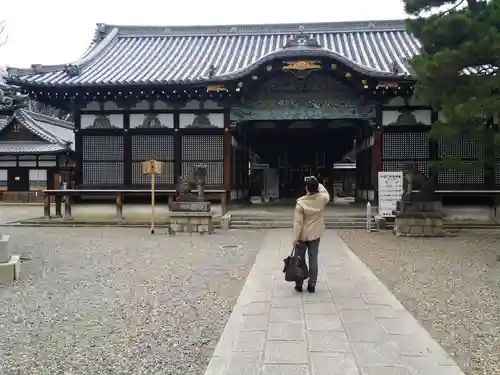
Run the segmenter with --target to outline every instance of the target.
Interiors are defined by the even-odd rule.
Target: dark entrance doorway
[[[29,169],[25,168],[13,168],[8,170],[8,176],[7,187],[8,191],[29,191],[30,189],[29,173]]]
[[[314,175],[321,180],[333,196],[333,187],[335,179],[334,163],[341,161],[346,154],[352,150],[359,124],[354,120],[342,121],[311,120],[313,121],[284,121],[262,122],[251,121],[239,124],[247,134],[248,144],[253,156],[253,162],[272,170],[276,177],[278,188],[280,198],[296,198],[304,194],[304,181],[305,177]],[[252,195],[256,195],[259,190],[263,188],[263,181],[265,173],[256,171],[252,176]]]

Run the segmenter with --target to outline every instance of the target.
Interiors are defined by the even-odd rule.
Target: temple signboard
[[[379,215],[383,217],[393,217],[397,207],[397,203],[402,197],[404,192],[403,185],[403,172],[378,172],[378,188],[379,200],[378,207]]]

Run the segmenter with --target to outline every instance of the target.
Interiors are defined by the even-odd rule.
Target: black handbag
[[[301,283],[309,277],[309,273],[308,268],[306,262],[304,258],[305,251],[301,252],[297,251],[297,247],[293,247],[291,254],[283,260],[284,264],[283,272],[285,273],[285,280],[289,282],[297,282]]]

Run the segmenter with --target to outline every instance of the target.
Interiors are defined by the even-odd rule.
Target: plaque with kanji
[[[155,160],[148,160],[150,161],[145,161],[141,163],[142,169],[143,174],[156,175],[160,175],[162,171],[164,162],[163,164],[162,162]]]

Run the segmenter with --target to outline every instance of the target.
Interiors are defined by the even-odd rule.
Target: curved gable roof
[[[359,22],[265,25],[256,25],[149,27],[108,25],[102,24],[98,25],[93,44],[79,61],[72,64],[49,66],[35,65],[30,69],[23,70],[12,68],[7,69],[12,81],[36,85],[68,85],[72,86],[165,84],[180,83],[201,83],[209,80],[208,71],[214,66],[214,74],[210,80],[229,78],[251,69],[260,62],[285,54],[283,47],[300,33],[316,41],[320,48],[313,50],[298,47],[296,54],[304,56],[318,52],[351,64],[353,68],[370,75],[383,75],[411,74],[406,60],[419,53],[420,43],[405,30],[404,21],[367,21]]]

